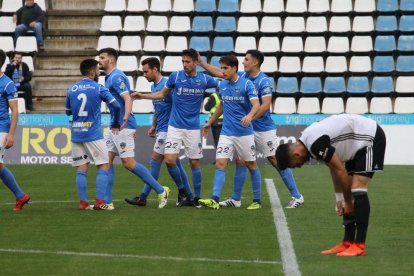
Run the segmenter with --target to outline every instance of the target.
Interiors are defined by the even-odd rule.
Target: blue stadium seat
[[[403,56],[399,55],[397,59],[396,68],[397,72],[414,72],[414,56]]]
[[[202,72],[206,71],[202,66],[198,65],[197,66],[197,70],[196,68],[197,72]],[[207,62],[207,58],[205,56],[201,56],[201,59],[205,62]]]
[[[214,39],[212,51],[218,53],[228,53],[234,51],[234,47],[233,38],[231,37],[215,37]]]
[[[388,35],[390,36],[377,36],[375,39],[375,43],[374,50],[378,52],[391,52],[396,50],[396,46],[395,37],[392,35]]]
[[[273,77],[269,77],[269,80],[270,78],[272,85],[272,89],[274,93],[275,91],[275,79]]]
[[[398,11],[398,0],[378,0],[377,6],[377,10],[381,12],[395,12],[397,9]]]
[[[296,77],[281,77],[278,79],[276,92],[281,94],[284,95],[292,95],[298,92],[299,90],[298,82]]]
[[[215,12],[216,10],[216,1],[214,0],[197,0],[195,6],[195,12],[200,13],[208,13]]]
[[[414,11],[414,1],[412,0],[401,0],[400,3],[400,10],[405,11]]]
[[[359,77],[353,76],[348,79],[348,83],[347,88],[348,93],[355,94],[364,94],[369,92],[369,84],[368,77]]]
[[[236,21],[235,17],[227,16],[220,16],[216,19],[215,30],[217,32],[221,32],[219,33],[226,32],[231,32],[236,31]]]
[[[221,13],[230,13],[235,14],[233,13],[239,12],[239,1],[237,0],[220,0],[218,7],[218,12]]]
[[[219,61],[221,57],[219,56],[214,56],[212,57],[211,57],[210,61],[210,65],[220,68],[220,63]]]
[[[312,95],[317,94],[322,92],[322,82],[320,78],[318,77],[303,77],[301,81],[300,92],[306,94]]]
[[[384,77],[376,76],[378,77],[374,77],[372,83],[372,92],[376,94],[388,94],[394,91],[394,85],[392,77]]]
[[[328,94],[336,94],[345,92],[346,90],[345,80],[344,77],[327,77],[325,80],[325,82],[323,92],[327,93]]]
[[[193,20],[192,27],[191,31],[192,30],[194,32],[209,32],[213,31],[213,21],[211,16],[195,16]]]
[[[209,37],[205,36],[192,36],[190,40],[189,47],[194,49],[200,52],[206,52],[211,50],[210,45],[210,41]]]
[[[376,30],[379,32],[392,32],[397,30],[397,20],[395,16],[380,16],[377,18],[376,25]]]
[[[405,52],[409,52],[414,51],[414,35],[401,35],[398,40],[398,45],[397,50]]]
[[[377,56],[374,58],[373,67],[373,71],[379,73],[388,73],[394,71],[394,69],[395,65],[393,56]]]
[[[414,16],[412,15],[402,15],[400,19],[400,21],[399,30],[403,32],[413,32],[414,30]]]

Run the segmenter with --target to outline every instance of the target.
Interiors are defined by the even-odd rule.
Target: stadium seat
[[[142,16],[138,16],[130,15],[125,17],[124,22],[123,31],[126,32],[138,32],[143,31],[145,30],[145,26],[144,17]]]
[[[324,13],[330,11],[329,0],[309,0],[309,3],[308,12],[313,13]]]
[[[121,39],[120,51],[125,52],[137,52],[142,50],[142,44],[141,37],[139,36],[123,36]]]
[[[395,16],[378,16],[376,23],[376,31],[381,33],[388,32],[393,32],[397,30],[397,20]]]
[[[146,30],[150,32],[164,32],[168,31],[168,20],[167,16],[150,15],[147,21],[147,26]]]
[[[128,0],[127,11],[130,12],[144,12],[148,10],[149,10],[148,0]]]
[[[289,16],[285,18],[284,24],[283,31],[287,33],[297,33],[304,32],[305,30],[305,21],[304,17],[299,17]]]
[[[396,87],[395,91],[398,93],[414,93],[414,76],[399,76],[396,81]]]
[[[194,11],[194,1],[192,0],[174,0],[172,11],[178,13],[189,13],[193,11]]]
[[[22,8],[22,1],[16,0],[3,0],[1,11],[1,12],[6,13],[15,13],[21,6]]]
[[[277,71],[278,70],[276,57],[272,56],[265,56],[264,58],[264,62],[262,63],[261,70],[262,71],[266,73],[273,73]]]
[[[262,19],[260,28],[260,32],[265,33],[274,33],[279,32],[282,30],[282,26],[281,19],[280,17],[266,16],[265,15]]]
[[[333,36],[329,38],[327,51],[331,53],[344,53],[349,52],[349,44],[348,37],[343,37]]]
[[[180,32],[180,33],[189,31],[191,30],[190,17],[188,16],[172,16],[170,19],[170,24],[169,31],[174,32]]]
[[[394,83],[392,77],[384,77],[376,76],[375,78],[374,76],[372,83],[372,87],[371,89],[374,94],[388,94],[392,92],[394,92]]]
[[[398,11],[398,0],[378,0],[377,5],[377,10],[380,12],[395,12],[397,9]]]
[[[0,33],[6,33],[13,34],[15,31],[16,25],[13,21],[13,17],[11,16],[1,16],[0,19]]]
[[[369,52],[373,50],[373,45],[371,36],[354,36],[352,39],[351,47],[351,51],[354,52],[362,53],[363,52]]]
[[[135,91],[144,92],[151,92],[151,86],[153,83],[154,82],[149,82],[145,77],[141,76],[140,75],[137,79],[136,85],[135,87]]]
[[[240,54],[245,54],[246,52],[247,51],[251,49],[257,49],[255,37],[251,36],[238,36],[236,39],[234,52]]]
[[[216,11],[216,1],[214,0],[197,0],[195,4],[195,12],[200,13],[211,13]]]
[[[352,76],[348,79],[347,92],[351,94],[365,94],[369,92],[370,92],[369,85],[368,77],[362,76],[361,77],[357,76]]]
[[[369,112],[373,114],[387,114],[392,113],[392,105],[391,98],[387,97],[373,97],[371,100],[369,108]]]
[[[293,95],[299,91],[298,81],[296,77],[279,77],[277,84],[276,90],[276,94],[277,93],[281,95]]]
[[[1,72],[4,72],[7,66],[10,62],[10,60],[8,56],[6,54],[6,58],[4,63],[2,67],[0,68]]]
[[[291,13],[302,14],[307,12],[307,1],[305,0],[288,0],[286,4],[286,9],[284,10],[288,13]]]
[[[306,23],[306,32],[311,33],[323,33],[327,31],[328,29],[327,24],[326,17],[320,16],[315,16],[313,17],[308,17]]]
[[[144,56],[141,56],[139,64],[139,68],[138,69],[141,73],[142,71],[142,66],[141,62],[146,59],[152,57],[154,57],[158,59],[159,61],[160,59],[160,57],[158,56],[153,56],[155,55],[150,56],[146,55],[142,55]]]
[[[219,59],[220,61],[221,56],[214,56],[212,57],[211,57],[210,61],[210,65],[220,68],[220,64]]]
[[[117,67],[121,70],[125,72],[136,72],[138,69],[138,65],[137,60],[135,56],[124,56],[122,55],[118,57],[117,63]]]
[[[210,44],[210,40],[208,36],[193,36],[192,38],[191,36],[189,48],[192,48],[200,52],[206,52],[211,50]]]
[[[231,37],[215,37],[213,43],[212,51],[216,53],[229,53],[234,51],[234,47],[233,38]]]
[[[372,70],[371,65],[371,60],[369,56],[352,56],[350,60],[349,71],[352,73],[366,73],[371,71]]]
[[[322,104],[321,112],[324,114],[337,114],[344,113],[344,103],[342,98],[340,97],[327,97],[323,99]]]
[[[215,31],[219,33],[233,32],[236,31],[236,21],[235,17],[229,16],[220,16],[216,18]]]
[[[228,13],[233,14],[239,12],[239,1],[237,0],[220,0],[219,3],[217,11],[220,13]]]
[[[399,72],[403,72],[407,73],[410,72],[414,72],[414,56],[400,56],[402,55],[398,56],[396,66],[396,71]],[[413,93],[414,91],[414,86],[413,88]]]
[[[18,98],[17,107],[18,113],[22,114],[23,112],[23,114],[26,113],[25,100],[24,98]]]
[[[40,8],[44,11],[46,11],[46,5],[45,1],[47,0],[35,0],[34,2],[38,4]]]
[[[241,0],[240,11],[240,12],[244,14],[253,13],[257,13],[262,11],[261,2],[261,0]]]
[[[280,51],[280,45],[279,38],[275,36],[274,37],[270,37],[264,36],[260,38],[259,43],[258,50],[262,52],[263,53],[275,53],[279,51]]]
[[[345,113],[352,114],[363,114],[368,113],[368,102],[366,98],[364,97],[351,97],[347,99],[346,104]]]
[[[34,70],[34,64],[32,56],[22,56],[22,61],[26,63],[28,65],[29,71],[33,72]]]
[[[122,26],[121,17],[117,15],[106,15],[102,17],[100,31],[105,32],[117,32],[122,30]]]
[[[148,113],[153,113],[154,111],[154,107],[152,101],[153,100],[144,99],[140,99],[138,100],[134,100],[132,106],[132,112],[135,113],[145,114]]]
[[[395,99],[394,106],[394,113],[401,114],[410,114],[414,113],[414,97],[398,97]]]
[[[279,72],[284,73],[296,73],[301,71],[301,67],[300,58],[298,57],[282,56],[279,63]]]
[[[166,47],[166,51],[168,52],[177,53],[181,53],[183,50],[188,49],[187,38],[184,36],[169,36],[167,40]]]
[[[396,50],[396,45],[395,38],[393,35],[389,35],[387,36],[376,36],[374,50],[378,52],[392,52]]]
[[[13,52],[14,50],[14,46],[13,37],[11,36],[0,36],[0,49],[7,53],[8,52]]]
[[[402,32],[413,32],[414,30],[414,15],[402,15],[400,19],[400,21],[399,30]]]
[[[105,86],[105,76],[99,76],[98,81],[98,83],[104,86]]]
[[[347,16],[334,16],[332,17],[331,17],[329,25],[329,31],[335,33],[339,33],[350,32],[351,30],[351,22],[349,17]]]
[[[327,77],[325,80],[325,82],[323,92],[325,92],[327,95],[332,94],[336,94],[346,92],[346,88],[345,81],[344,77]]]
[[[180,70],[182,69],[182,57],[180,56],[166,56],[163,61],[161,70],[168,73]]]
[[[259,31],[259,27],[258,18],[255,16],[249,17],[251,16],[244,16],[239,18],[237,27],[237,31],[241,33],[252,33],[257,32]]]
[[[199,65],[198,64],[196,68],[197,72],[203,72],[207,71],[201,66]],[[205,62],[207,62],[207,60],[206,56],[201,56],[201,59]]]
[[[102,100],[101,105],[100,112],[103,113],[109,113],[109,110],[105,102],[103,101]]]
[[[306,56],[303,60],[302,68],[302,72],[307,73],[321,73],[325,71],[324,66],[324,62],[323,57],[319,56]]]
[[[331,12],[336,13],[347,13],[352,11],[352,0],[332,0],[331,3]]]
[[[308,53],[319,53],[321,54],[326,51],[326,42],[324,37],[322,36],[318,36],[312,37],[314,36],[308,36],[305,41],[305,44],[304,51]]]
[[[130,85],[130,89],[133,89],[134,87],[134,80],[132,76],[127,76],[128,81]]]
[[[284,12],[285,8],[284,4],[284,0],[264,0],[263,7],[263,12],[266,13],[279,13]]]
[[[302,37],[296,36],[298,37],[293,37],[285,36],[282,42],[281,52],[292,53],[299,53],[303,51],[303,44]]]
[[[109,47],[115,49],[115,50],[119,50],[119,44],[118,37],[116,36],[100,36],[98,40],[97,49],[98,52],[101,49]]]
[[[126,9],[126,4],[125,0],[106,0],[104,10],[107,13],[120,13],[125,11]]]
[[[400,10],[405,11],[414,11],[414,2],[411,0],[400,0]]]
[[[356,16],[353,21],[352,30],[354,32],[370,32],[374,31],[374,21],[372,16]]]
[[[38,51],[36,39],[34,36],[20,36],[17,40],[16,44],[15,51],[20,52],[28,53],[32,52],[36,52]]]
[[[325,71],[328,73],[343,73],[347,71],[348,71],[347,65],[347,61],[345,56],[328,56],[326,60]]]
[[[304,97],[300,98],[298,103],[297,112],[299,114],[313,114],[320,113],[320,108],[319,99],[315,97]]]
[[[402,52],[410,52],[414,51],[414,35],[401,35],[398,40],[398,44],[397,49],[398,50]]]
[[[322,82],[320,77],[303,77],[301,81],[300,92],[304,94],[310,95],[314,95],[318,94],[322,92]]]
[[[373,71],[379,73],[389,73],[393,72],[395,68],[395,64],[393,56],[377,56],[374,58],[373,67]]]
[[[292,97],[277,97],[273,105],[272,112],[272,113],[277,114],[291,114],[296,113],[296,103],[294,98]]]
[[[371,13],[376,10],[376,8],[375,4],[376,0],[355,0],[354,7],[354,11],[358,13]]]
[[[213,21],[211,16],[195,16],[193,20],[192,27],[191,31],[196,32],[207,33],[213,31]]]
[[[146,36],[144,42],[143,50],[147,52],[160,52],[165,50],[165,44],[164,37],[162,36]]]
[[[169,12],[171,9],[171,0],[151,0],[150,11],[153,12],[158,12],[162,13]]]

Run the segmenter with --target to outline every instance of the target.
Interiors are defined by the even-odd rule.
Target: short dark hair
[[[92,70],[95,70],[97,65],[98,65],[98,61],[97,61],[94,59],[84,59],[80,64],[80,71],[83,76],[85,76],[89,74]]]
[[[150,58],[147,58],[141,61],[141,65],[143,66],[147,64],[148,64],[148,65],[150,69],[157,68],[160,73],[160,62],[157,58],[153,57],[148,57]]]
[[[116,61],[118,57],[118,52],[113,48],[107,47],[109,48],[104,48],[100,50],[99,49],[98,55],[103,54],[101,53],[105,53],[109,56],[111,56],[115,58]]]
[[[220,63],[233,67],[237,67],[238,69],[238,63],[239,65],[238,59],[233,55],[225,55],[227,56],[222,56],[219,60]]]
[[[256,59],[257,59],[257,60],[259,64],[260,67],[261,65],[262,64],[264,60],[264,56],[262,52],[258,50],[253,49],[246,51],[246,55],[249,54]]]
[[[6,59],[6,55],[4,51],[0,49],[0,67],[2,67]]]
[[[23,54],[24,53],[20,52],[17,51],[13,53],[13,58],[17,55],[23,56]]]
[[[198,59],[198,55],[196,50],[192,48],[188,48],[190,49],[186,49],[182,51],[182,56],[188,56],[192,58],[193,60],[197,60]]]
[[[287,143],[279,145],[276,151],[275,156],[277,161],[277,165],[280,170],[283,170],[287,168],[291,162],[291,156],[290,152],[291,152],[289,143]]]

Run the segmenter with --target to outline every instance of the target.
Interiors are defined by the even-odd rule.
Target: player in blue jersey
[[[104,203],[104,198],[108,184],[108,177],[109,163],[108,154],[103,137],[101,126],[101,114],[100,110],[102,101],[106,102],[113,110],[115,119],[111,124],[110,128],[112,132],[119,132],[120,125],[119,123],[120,105],[105,87],[97,83],[100,72],[97,60],[91,59],[86,59],[81,62],[80,67],[80,72],[84,78],[68,88],[66,99],[66,113],[68,116],[72,115],[71,133],[72,149],[72,166],[77,167],[76,177],[76,181],[80,203],[79,208],[82,210],[88,210],[92,209],[87,200],[87,173],[89,164],[92,160],[98,169],[96,177],[96,195],[93,209],[98,210],[108,210],[108,205]]]
[[[260,104],[260,108],[253,120],[253,125],[257,150],[263,154],[278,172],[282,178],[286,186],[289,190],[292,198],[286,208],[295,208],[304,203],[304,199],[298,189],[294,178],[291,169],[279,170],[277,166],[277,162],[275,156],[275,150],[279,144],[279,140],[276,134],[276,127],[269,111],[273,92],[272,83],[266,74],[260,71],[260,67],[264,60],[263,54],[257,50],[247,50],[243,63],[244,67],[244,72],[238,72],[239,76],[249,79],[253,82],[258,93]],[[234,179],[234,190],[232,196],[228,199],[220,202],[222,207],[241,207],[241,195],[247,173],[247,170],[242,161],[236,158],[236,171]],[[221,77],[221,71],[217,68],[199,59],[200,64],[207,70],[214,75]]]
[[[213,190],[211,199],[200,199],[200,204],[213,209],[219,209],[219,199],[225,180],[225,169],[228,163],[228,160],[233,158],[234,152],[238,155],[240,159],[244,161],[251,174],[251,179],[253,187],[253,203],[246,208],[252,210],[261,208],[261,176],[256,161],[256,151],[253,127],[251,123],[260,107],[258,96],[253,83],[246,78],[241,78],[237,73],[238,65],[238,61],[235,56],[229,55],[220,58],[221,70],[221,74],[224,79],[220,84],[219,89],[219,96],[221,101],[215,113],[203,127],[203,135],[207,137],[209,128],[214,121],[223,113],[223,124],[216,152],[216,170],[214,180]]]
[[[160,169],[164,158],[165,143],[167,135],[168,123],[171,114],[172,102],[172,95],[170,94],[163,99],[153,101],[154,109],[154,115],[153,124],[146,134],[151,137],[156,137],[152,155],[150,162],[150,172],[155,179],[159,178]],[[168,80],[162,76],[160,68],[160,62],[156,57],[151,57],[141,61],[142,69],[144,76],[149,82],[154,82],[151,86],[151,92],[153,93],[162,90]],[[139,196],[132,198],[126,198],[125,201],[130,204],[138,206],[146,206],[148,196],[151,190],[150,186],[146,184],[142,192]],[[186,173],[179,158],[177,160],[177,165],[180,170],[182,179],[188,193],[191,194],[191,189],[189,185]]]
[[[0,71],[0,178],[7,187],[12,191],[16,198],[16,204],[13,211],[20,211],[26,203],[30,201],[30,196],[22,191],[12,173],[4,164],[4,158],[5,150],[11,148],[14,143],[14,136],[17,126],[18,118],[17,95],[17,91],[13,81]],[[3,66],[6,56],[3,50],[0,50],[0,68]],[[11,120],[9,114],[9,107],[11,111]]]
[[[120,121],[121,128],[119,132],[115,134],[110,131],[106,132],[106,143],[109,153],[109,160],[110,164],[108,189],[106,195],[105,200],[113,209],[112,196],[112,191],[114,180],[114,174],[113,163],[114,159],[118,154],[121,159],[123,166],[141,179],[146,184],[150,185],[156,192],[159,198],[159,208],[165,207],[170,189],[161,185],[150,173],[145,166],[136,162],[134,158],[135,154],[135,135],[137,124],[132,112],[132,101],[130,95],[130,85],[128,80],[123,72],[116,68],[116,64],[118,53],[112,48],[104,48],[99,51],[99,64],[106,74],[105,81],[105,85],[113,96],[121,104]],[[111,115],[111,121],[113,122],[115,118],[111,107],[109,107]]]
[[[171,92],[173,101],[171,114],[169,122],[165,147],[165,161],[168,167],[168,171],[179,189],[179,202],[178,206],[187,205],[189,197],[183,185],[180,171],[177,166],[176,161],[182,145],[184,144],[185,153],[189,160],[192,172],[192,177],[194,189],[194,203],[197,204],[201,194],[202,175],[199,161],[202,157],[202,146],[200,132],[200,124],[199,117],[204,91],[209,88],[217,87],[218,83],[214,78],[203,73],[197,72],[196,68],[197,64],[197,52],[193,49],[187,49],[182,52],[182,58],[183,70],[171,73],[163,89],[158,92],[149,94],[135,93],[134,97],[155,100],[164,98]]]

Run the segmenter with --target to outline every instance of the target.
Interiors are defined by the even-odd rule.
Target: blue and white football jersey
[[[125,74],[119,69],[116,68],[110,72],[105,78],[105,87],[108,88],[113,97],[117,100],[121,107],[120,115],[119,120],[119,125],[122,125],[125,111],[125,103],[121,95],[124,93],[130,93],[130,85],[128,80]],[[128,121],[125,128],[132,129],[136,129],[137,125],[134,115],[131,113],[128,118]],[[111,124],[114,119],[114,113],[112,107],[108,106],[111,116]]]
[[[98,140],[103,138],[101,126],[101,102],[104,101],[109,104],[115,100],[107,88],[97,83],[93,80],[85,78],[68,88],[66,102],[66,109],[72,111],[73,120],[71,128],[71,142],[86,142]]]
[[[187,74],[183,70],[172,73],[169,77],[165,87],[171,90],[173,102],[171,116],[168,124],[181,129],[200,129],[199,115],[205,89],[218,87],[218,81],[212,77],[203,73],[198,72],[194,77]]]
[[[272,82],[265,73],[261,72],[255,77],[250,76],[247,72],[238,72],[239,76],[246,78],[252,81],[258,94],[260,105],[262,104],[262,98],[267,97],[272,97],[273,90],[272,87]],[[273,120],[271,116],[270,110],[267,110],[262,116],[253,122],[253,127],[254,131],[267,131],[275,129],[275,125]]]
[[[223,123],[221,135],[232,136],[244,136],[253,134],[253,128],[251,123],[248,127],[244,127],[241,122],[241,119],[247,115],[251,110],[252,105],[249,100],[258,98],[255,88],[252,82],[246,78],[239,77],[236,81],[232,83],[227,80],[221,81],[219,88],[219,96],[222,102],[223,108]]]
[[[156,116],[157,125],[156,130],[156,132],[167,132],[168,127],[168,123],[170,118],[172,106],[172,95],[170,92],[164,99],[154,100],[153,101],[154,108]],[[163,89],[167,80],[168,79],[164,77],[157,83],[152,84],[151,88],[151,92],[154,93]]]
[[[0,77],[0,132],[4,132],[8,133],[10,128],[9,102],[13,100],[17,100],[17,92],[16,87],[12,80],[4,74]]]

